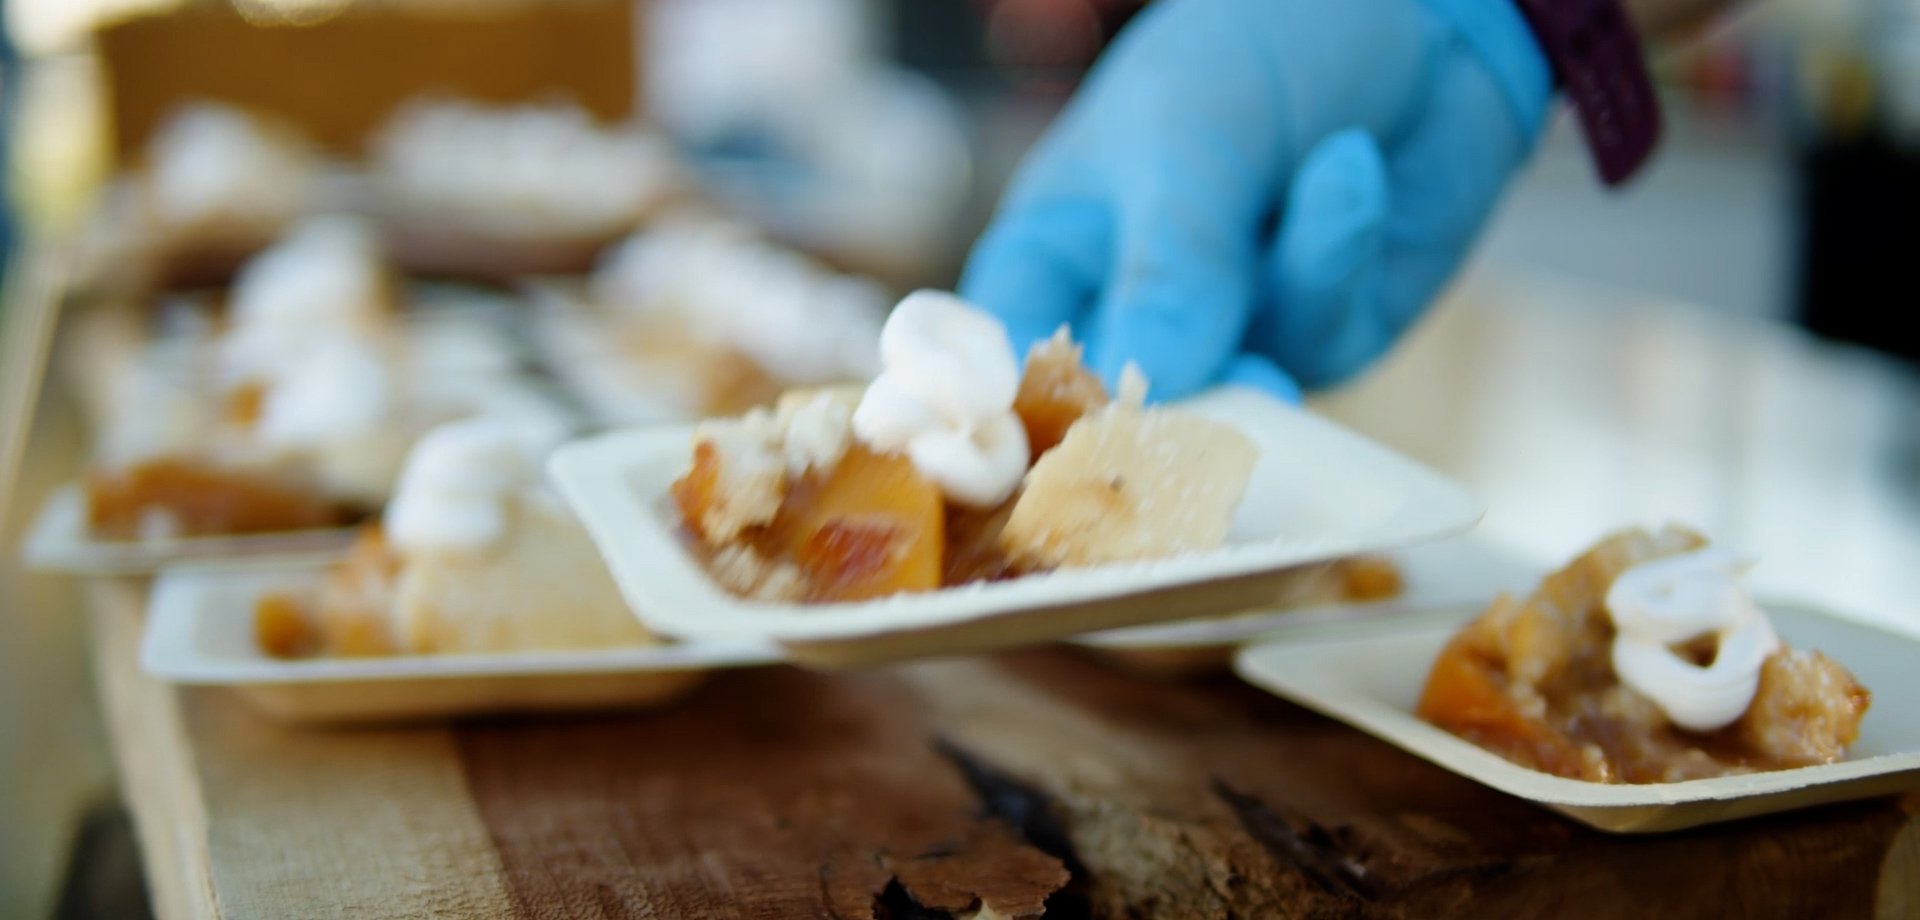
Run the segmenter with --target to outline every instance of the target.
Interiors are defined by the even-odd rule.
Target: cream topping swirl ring
[[[1749,563],[1729,550],[1709,548],[1636,566],[1616,577],[1605,600],[1617,631],[1610,655],[1615,672],[1624,684],[1653,701],[1678,727],[1695,732],[1713,731],[1738,720],[1752,702],[1764,662],[1781,645],[1767,618],[1737,582]],[[1718,644],[1710,663],[1700,665],[1677,654],[1672,647],[1712,635]]]

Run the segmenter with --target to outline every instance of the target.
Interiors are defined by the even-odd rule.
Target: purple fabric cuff
[[[1610,187],[1624,182],[1644,164],[1659,141],[1662,125],[1660,109],[1639,40],[1620,0],[1516,0],[1573,107],[1602,180]]]

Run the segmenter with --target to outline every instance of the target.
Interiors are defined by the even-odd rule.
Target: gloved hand
[[[1507,180],[1530,152],[1550,96],[1549,68],[1512,0],[1156,0],[1123,31],[1048,134],[1028,157],[966,267],[961,293],[1002,317],[1020,350],[1068,321],[1087,344],[1089,364],[1112,384],[1128,359],[1140,363],[1158,400],[1175,399],[1227,379],[1282,392],[1339,382],[1384,352],[1439,292],[1470,247]]]

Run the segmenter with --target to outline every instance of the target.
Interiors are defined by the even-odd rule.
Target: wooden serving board
[[[1905,917],[1920,909],[1920,797],[1855,803],[1665,836],[1610,837],[1447,773],[1364,735],[1225,678],[1179,684],[1138,677],[1074,651],[1051,649],[831,676],[781,667],[722,675],[681,707],[661,713],[325,732],[280,729],[218,690],[174,690],[136,672],[141,584],[101,581],[93,592],[97,662],[161,917],[1079,917],[1482,916],[1662,916]]]

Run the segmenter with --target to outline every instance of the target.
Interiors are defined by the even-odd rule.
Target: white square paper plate
[[[1187,649],[1231,646],[1325,624],[1401,616],[1434,609],[1484,605],[1503,592],[1530,592],[1542,576],[1542,568],[1483,538],[1467,535],[1387,553],[1402,578],[1402,591],[1394,597],[1365,602],[1295,605],[1217,617],[1107,631],[1074,638],[1073,643],[1104,649]]]
[[[1477,501],[1449,480],[1306,411],[1244,388],[1214,391],[1182,407],[1235,425],[1252,439],[1261,453],[1225,548],[1157,561],[1054,571],[1001,582],[889,597],[860,603],[774,604],[737,598],[711,580],[683,541],[669,498],[670,485],[689,465],[693,425],[627,430],[576,441],[555,452],[549,467],[559,487],[584,522],[637,615],[652,629],[671,636],[749,635],[778,641],[797,662],[830,668],[1039,642],[1091,631],[1257,608],[1271,601],[1296,566],[1443,537],[1472,526],[1483,512]]]
[[[567,651],[278,660],[262,651],[255,642],[254,610],[265,593],[314,591],[325,571],[321,566],[239,571],[186,567],[165,570],[153,583],[140,657],[143,671],[174,683],[233,687],[266,713],[291,722],[354,722],[445,717],[486,713],[648,706],[676,699],[712,669],[762,665],[781,660],[776,646],[747,639],[715,639],[663,645]]]
[[[261,534],[119,540],[94,537],[86,522],[86,497],[80,483],[68,483],[54,492],[42,507],[23,543],[22,554],[27,566],[40,570],[95,576],[146,574],[176,562],[239,567],[283,566],[318,563],[338,558],[350,547],[356,532],[354,528],[333,528]]]
[[[1249,646],[1239,652],[1234,666],[1242,678],[1287,699],[1354,726],[1430,762],[1491,787],[1556,810],[1598,829],[1616,832],[1659,832],[1920,788],[1920,713],[1910,703],[1920,697],[1920,641],[1795,605],[1765,603],[1779,633],[1792,647],[1821,650],[1849,669],[1875,695],[1849,759],[1839,763],[1747,775],[1656,784],[1605,784],[1565,778],[1520,766],[1418,718],[1413,711],[1435,657],[1460,624],[1479,612],[1475,607],[1382,622],[1337,624],[1292,639]]]

